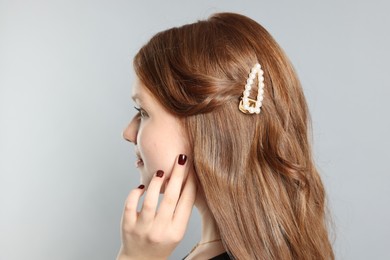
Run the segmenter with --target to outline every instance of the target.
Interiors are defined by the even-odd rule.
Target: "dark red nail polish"
[[[140,189],[144,189],[145,186],[142,184],[137,187]]]
[[[178,162],[180,165],[184,165],[186,163],[187,157],[186,155],[182,154],[180,154],[178,160]]]
[[[156,176],[162,178],[164,174],[165,173],[161,170],[159,170],[156,172]]]

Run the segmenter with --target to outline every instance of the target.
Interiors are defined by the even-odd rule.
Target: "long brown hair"
[[[205,20],[160,32],[142,47],[134,59],[134,68],[138,77],[167,110],[181,118],[192,148],[194,167],[208,205],[218,225],[225,248],[233,259],[335,259],[328,234],[325,191],[312,156],[310,137],[311,123],[308,108],[301,85],[291,64],[283,51],[269,33],[259,24],[244,16],[231,13],[218,13]],[[238,105],[249,71],[259,61],[264,71],[264,99],[260,114],[247,115],[239,111]],[[256,88],[252,93],[255,99]]]

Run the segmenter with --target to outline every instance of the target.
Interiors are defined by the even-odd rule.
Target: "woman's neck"
[[[214,240],[220,238],[219,230],[214,218],[208,206],[204,197],[203,192],[198,192],[195,202],[195,206],[200,214],[201,215],[202,225],[202,232],[201,239],[199,243],[202,243]]]
[[[203,195],[199,191],[195,202],[195,206],[198,210],[201,216],[202,222],[202,232],[201,239],[198,244],[194,247],[193,251],[190,253],[186,259],[209,259],[222,253],[226,251],[223,246],[220,235],[218,227],[212,214],[206,203]]]

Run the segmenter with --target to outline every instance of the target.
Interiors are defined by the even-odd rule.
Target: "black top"
[[[228,252],[225,252],[221,254],[214,257],[208,260],[230,260],[230,258],[228,254],[226,253]],[[183,260],[189,255],[187,255],[181,260]]]
[[[227,253],[226,251],[225,253],[223,253],[212,258],[209,260],[230,260],[230,258],[228,254]]]

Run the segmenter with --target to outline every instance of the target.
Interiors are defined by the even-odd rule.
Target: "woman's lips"
[[[138,168],[144,165],[143,160],[140,158],[138,158],[135,163],[136,168]]]
[[[135,163],[136,168],[138,168],[144,165],[143,161],[141,157],[140,153],[136,147],[135,152],[137,159]]]

